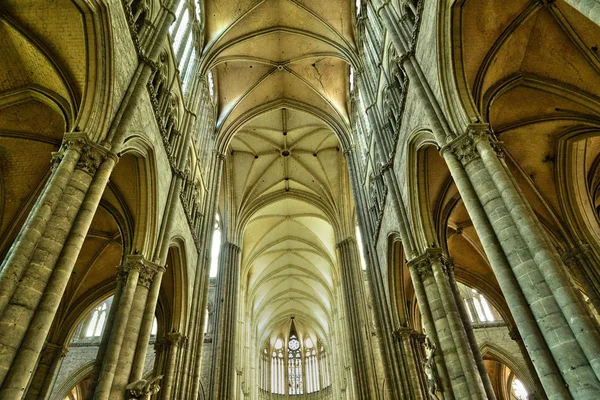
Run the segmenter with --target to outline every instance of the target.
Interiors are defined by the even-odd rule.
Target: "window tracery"
[[[295,331],[291,331],[288,338],[278,337],[272,347],[268,341],[260,351],[259,364],[259,387],[263,392],[268,393],[293,396],[314,393],[330,386],[331,382],[329,374],[327,354],[323,345],[319,340],[316,345],[311,337],[301,338]]]

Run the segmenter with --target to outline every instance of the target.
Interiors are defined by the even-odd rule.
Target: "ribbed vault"
[[[239,318],[244,320],[242,337],[253,338],[253,342],[245,344],[251,354],[242,355],[241,366],[252,362],[267,340],[287,331],[292,316],[303,331],[325,342],[337,334],[335,316],[341,306],[339,288],[340,281],[335,243],[354,230],[352,203],[343,149],[352,141],[345,135],[349,130],[349,65],[358,63],[354,41],[354,3],[347,1],[272,0],[227,2],[213,0],[206,3],[205,55],[203,69],[214,78],[219,148],[227,155],[225,169],[225,215],[232,229],[228,239],[241,246],[241,262]]]

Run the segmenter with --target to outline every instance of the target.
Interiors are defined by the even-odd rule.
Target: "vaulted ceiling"
[[[262,341],[293,316],[299,324],[323,337],[330,332],[338,282],[337,258],[335,250],[336,236],[347,230],[353,211],[343,151],[344,136],[349,124],[349,66],[356,58],[353,27],[355,11],[353,1],[272,0],[227,2],[213,0],[206,2],[205,70],[212,72],[216,86],[217,122],[221,150],[226,150],[227,214],[242,249],[242,285],[246,312]]]

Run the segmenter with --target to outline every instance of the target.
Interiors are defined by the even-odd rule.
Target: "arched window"
[[[468,287],[459,283],[458,284],[470,321],[475,324],[482,324],[493,323],[502,321],[498,313],[489,303],[485,296],[474,289]]]
[[[518,378],[514,378],[511,385],[512,387],[512,393],[516,399],[521,400],[527,400],[529,395],[524,385]]]
[[[305,346],[306,382],[307,393],[311,393],[316,392],[320,390],[319,373],[318,363],[317,352],[313,343],[309,337],[305,342]]]
[[[104,329],[113,298],[113,296],[111,296],[92,309],[90,312],[79,325],[73,338],[74,341],[81,340],[87,340],[101,337]]]
[[[284,338],[278,337],[271,348],[269,341],[261,350],[258,359],[259,364],[260,388],[266,392],[274,394],[294,396],[314,393],[330,386],[331,381],[327,356],[322,343],[318,340],[317,345],[308,335],[303,340],[292,328],[287,341],[287,346]]]
[[[212,243],[211,256],[210,277],[216,277],[218,273],[218,261],[220,252],[221,244],[221,234],[220,223],[221,223],[219,214],[216,214],[215,219],[215,226],[213,234]]]
[[[284,379],[284,367],[283,346],[283,340],[280,338],[278,338],[275,343],[273,353],[272,351],[271,366],[271,392],[275,394],[285,394]]]

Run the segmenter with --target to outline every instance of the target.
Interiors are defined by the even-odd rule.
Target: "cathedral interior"
[[[1,0],[0,11],[0,399],[97,400],[600,400],[600,0]]]

